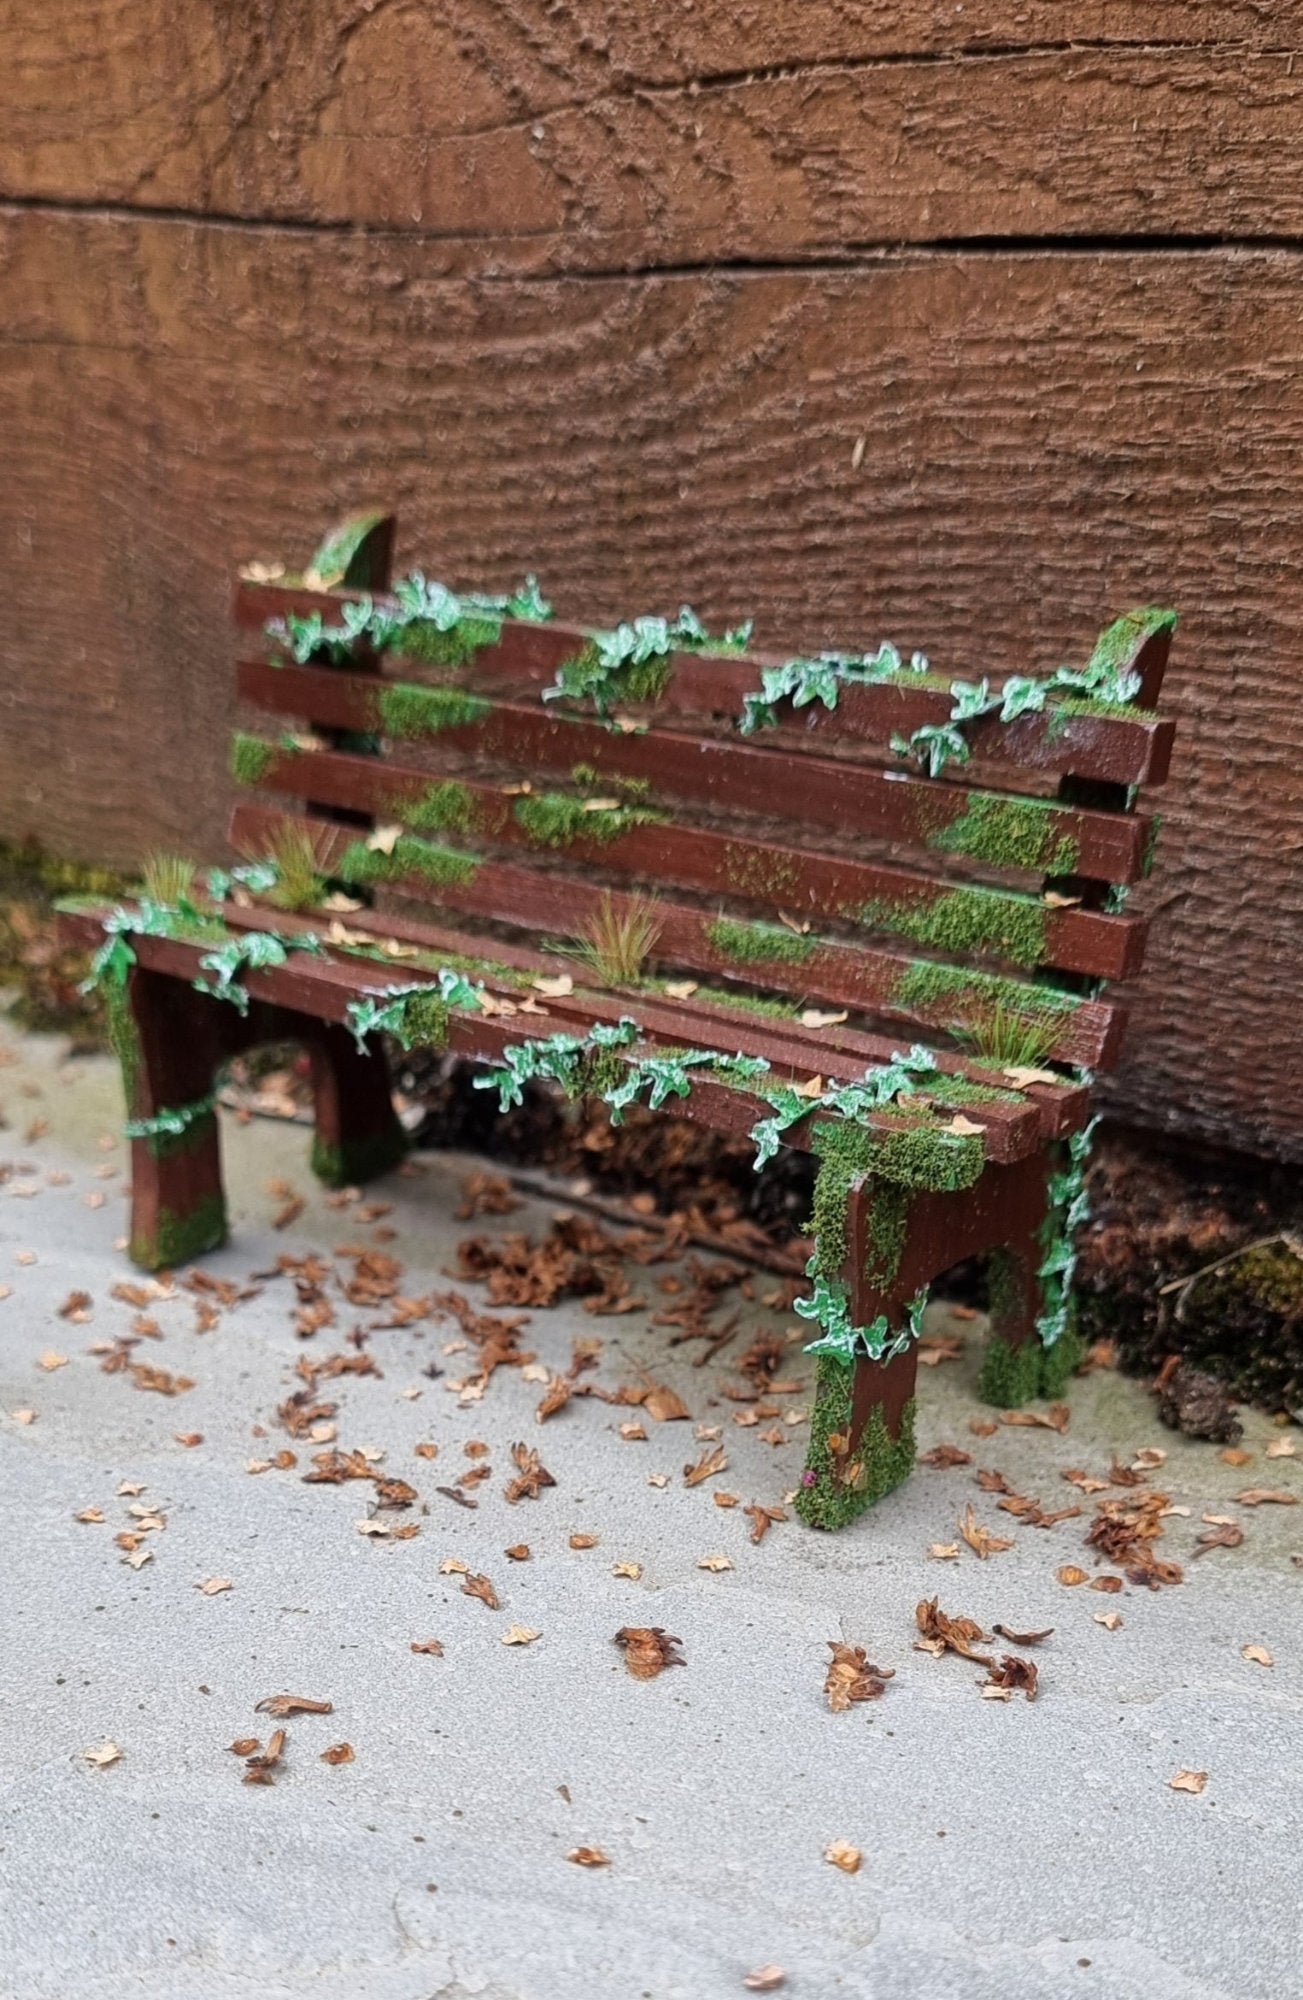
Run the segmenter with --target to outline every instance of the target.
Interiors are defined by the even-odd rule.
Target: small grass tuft
[[[246,858],[252,861],[269,862],[276,868],[277,878],[275,885],[262,894],[262,900],[284,911],[295,912],[316,906],[325,894],[325,882],[318,868],[313,840],[306,826],[295,820],[286,820],[279,824],[260,850],[245,849]]]
[[[149,855],[143,864],[141,882],[143,896],[149,901],[172,908],[193,895],[196,865],[186,857],[164,852],[154,852]]]
[[[661,928],[655,899],[637,895],[618,905],[608,890],[584,930],[574,942],[571,952],[608,984],[628,984],[640,978],[658,940]]]
[[[978,1060],[997,1068],[1013,1067],[1036,1068],[1043,1066],[1057,1041],[1057,1029],[1054,1023],[1027,1017],[997,1001],[989,1015],[978,1024],[954,1031],[956,1040]]]

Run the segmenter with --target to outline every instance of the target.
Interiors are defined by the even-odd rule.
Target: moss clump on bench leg
[[[228,1237],[227,1211],[223,1193],[210,1191],[182,1214],[165,1207],[158,1208],[153,1228],[134,1227],[129,1246],[131,1260],[142,1268],[153,1270],[177,1268],[222,1245]]]
[[[835,1530],[845,1526],[909,1477],[915,1459],[914,1400],[911,1395],[901,1411],[896,1436],[892,1436],[881,1404],[874,1404],[852,1449],[856,1370],[870,1369],[883,1374],[883,1365],[866,1359],[848,1362],[827,1354],[820,1359],[807,1460],[794,1505],[799,1517],[812,1527]]]
[[[328,1140],[314,1133],[310,1159],[312,1173],[326,1186],[334,1189],[365,1184],[384,1175],[402,1163],[408,1153],[408,1142],[396,1118],[391,1128],[342,1140]]]
[[[1034,1282],[1026,1254],[1008,1249],[993,1250],[988,1260],[987,1277],[991,1330],[984,1352],[979,1380],[979,1394],[985,1402],[1004,1409],[1017,1408],[1040,1393],[1043,1349],[1034,1327]]]
[[[408,1138],[393,1109],[387,1058],[377,1038],[371,1037],[366,1051],[360,1050],[347,1030],[335,1024],[316,1024],[310,1043],[316,1124],[310,1162],[315,1176],[329,1187],[360,1186],[385,1174],[401,1163],[408,1151]],[[423,996],[411,996],[408,1006]]]

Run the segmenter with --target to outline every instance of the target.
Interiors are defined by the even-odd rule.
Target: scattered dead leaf
[[[106,1741],[82,1752],[84,1760],[94,1768],[104,1768],[120,1760],[123,1754],[120,1748],[111,1741]]]
[[[508,1483],[504,1490],[504,1498],[512,1505],[526,1498],[537,1500],[543,1488],[555,1486],[556,1481],[542,1464],[537,1450],[521,1440],[512,1445],[512,1458],[518,1472]]]
[[[848,1875],[853,1875],[859,1871],[862,1860],[862,1850],[843,1840],[839,1839],[830,1843],[823,1851],[824,1860]]]
[[[1198,1795],[1204,1791],[1209,1775],[1207,1771],[1180,1769],[1168,1782],[1169,1788],[1176,1791]]]
[[[1274,1659],[1268,1649],[1258,1644],[1248,1644],[1241,1648],[1241,1655],[1246,1661],[1270,1668],[1274,1666]]]
[[[832,1655],[825,1678],[824,1689],[830,1710],[835,1713],[845,1712],[854,1703],[880,1698],[885,1691],[886,1682],[894,1676],[895,1669],[882,1669],[868,1662],[865,1649],[836,1639],[828,1642]]]
[[[249,1756],[246,1761],[246,1771],[242,1781],[246,1785],[271,1785],[274,1781],[274,1771],[281,1761],[287,1737],[285,1730],[279,1729],[272,1733],[264,1752]]]
[[[579,1846],[568,1851],[565,1858],[570,1862],[583,1867],[593,1869],[604,1868],[610,1865],[609,1857],[599,1848],[591,1846]]]
[[[743,1985],[745,1989],[757,1992],[769,1992],[776,1991],[784,1984],[786,1976],[784,1969],[775,1963],[759,1968],[745,1975]]]
[[[998,1665],[992,1665],[984,1682],[980,1684],[983,1698],[1011,1699],[1015,1692],[1023,1692],[1029,1702],[1035,1700],[1037,1692],[1038,1670],[1034,1662],[1011,1655],[1002,1656]]]
[[[992,1628],[993,1633],[1005,1639],[1011,1644],[1021,1647],[1031,1647],[1044,1643],[1053,1633],[1053,1627],[1041,1631],[1022,1633],[1016,1632],[1000,1623],[995,1623]]]
[[[1121,1613],[1110,1611],[1093,1614],[1093,1621],[1111,1632],[1121,1628],[1123,1621]]]
[[[697,1568],[717,1573],[733,1569],[734,1565],[728,1557],[720,1553],[715,1553],[698,1560]]]
[[[467,1573],[461,1587],[461,1593],[482,1601],[492,1611],[501,1607],[493,1585],[486,1575],[471,1573]]]
[[[995,1664],[990,1658],[975,1651],[975,1643],[985,1641],[986,1636],[981,1626],[974,1621],[963,1616],[953,1617],[939,1610],[939,1600],[935,1598],[919,1602],[916,1608],[916,1622],[921,1635],[915,1649],[940,1656],[949,1650],[989,1668]]]
[[[297,1713],[326,1714],[333,1712],[333,1704],[331,1700],[300,1696],[286,1693],[267,1697],[256,1704],[256,1712],[266,1713],[276,1718],[288,1717]]]
[[[233,1581],[230,1577],[214,1576],[196,1583],[193,1587],[209,1597],[228,1592],[233,1589]]]
[[[612,1570],[612,1574],[617,1577],[632,1580],[639,1580],[644,1572],[642,1566],[639,1562],[630,1560],[614,1563]]]
[[[972,1463],[972,1456],[955,1445],[948,1443],[940,1443],[921,1455],[918,1462],[924,1465],[941,1469],[947,1469]]]
[[[729,1461],[724,1446],[718,1445],[703,1451],[696,1463],[685,1464],[683,1471],[683,1481],[686,1486],[693,1487],[725,1470]]]
[[[993,1535],[979,1524],[970,1502],[959,1522],[959,1530],[962,1538],[980,1559],[984,1560],[992,1554],[1006,1550],[1014,1545],[1013,1539]]]
[[[1059,1583],[1067,1587],[1075,1587],[1086,1583],[1090,1580],[1086,1571],[1075,1565],[1063,1565],[1056,1570],[1056,1576]]]
[[[1198,1538],[1198,1544],[1195,1550],[1195,1559],[1217,1548],[1234,1548],[1240,1546],[1244,1540],[1243,1530],[1231,1521],[1208,1527]]]
[[[682,1642],[661,1628],[645,1628],[623,1627],[615,1634],[615,1643],[623,1649],[627,1669],[632,1677],[645,1680],[657,1677],[666,1667],[683,1666],[687,1663],[675,1650]]]
[[[1284,1490],[1264,1488],[1249,1488],[1234,1496],[1235,1500],[1244,1505],[1252,1507],[1268,1504],[1287,1506],[1298,1505],[1298,1495]]]
[[[354,1761],[355,1754],[351,1745],[346,1742],[342,1742],[329,1747],[320,1754],[320,1760],[331,1766],[338,1766]]]
[[[514,1623],[501,1637],[501,1643],[510,1646],[527,1646],[542,1636],[539,1630]]]
[[[410,1642],[409,1650],[414,1654],[444,1657],[444,1647],[441,1641],[432,1637],[423,1640]]]
[[[1070,1407],[1065,1403],[1056,1403],[1046,1412],[1014,1410],[1004,1412],[1000,1420],[1003,1425],[1014,1427],[1034,1427],[1051,1429],[1061,1435],[1067,1434],[1071,1414]]]

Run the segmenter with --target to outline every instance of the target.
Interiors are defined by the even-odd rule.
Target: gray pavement
[[[133,1356],[195,1382],[170,1399],[103,1370],[91,1344],[129,1332],[135,1308],[109,1295],[126,1266],[120,1109],[111,1067],[0,1031],[0,1160],[15,1167],[0,1194],[0,1452],[4,1504],[0,1992],[14,2000],[470,2000],[710,2000],[742,1993],[747,1972],[777,1962],[798,1999],[1177,2000],[1301,1994],[1299,1901],[1303,1511],[1232,1502],[1246,1485],[1303,1491],[1303,1458],[1264,1456],[1280,1429],[1249,1412],[1243,1466],[1162,1430],[1143,1387],[1102,1372],[1076,1385],[1068,1434],[1016,1427],[974,1437],[977,1328],[934,1311],[933,1328],[970,1336],[964,1360],[923,1371],[920,1445],[952,1440],[1052,1509],[1079,1497],[1057,1474],[1156,1445],[1170,1454],[1154,1480],[1178,1507],[1162,1546],[1187,1572],[1181,1587],[1108,1595],[1055,1581],[1066,1562],[1094,1571],[1080,1519],[1038,1531],[1011,1522],[965,1468],[925,1470],[845,1534],[821,1538],[789,1519],[753,1548],[742,1512],[715,1507],[714,1488],[776,1505],[799,1476],[805,1427],[771,1446],[719,1394],[740,1341],[702,1370],[642,1313],[598,1319],[571,1305],[533,1314],[525,1343],[563,1369],[576,1334],[606,1342],[597,1379],[614,1386],[650,1369],[727,1443],[725,1475],[687,1490],[680,1469],[701,1450],[690,1423],[647,1424],[646,1443],[618,1435],[629,1411],[588,1399],[537,1425],[538,1384],[500,1369],[482,1401],[461,1404],[456,1326],[438,1319],[373,1335],[381,1375],[328,1382],[341,1445],[373,1448],[423,1496],[414,1540],[364,1538],[368,1485],[309,1486],[296,1470],[246,1470],[290,1443],[274,1418],[301,1355],[340,1353],[356,1310],[306,1343],[294,1338],[287,1281],[272,1280],[201,1334],[189,1292],[147,1306],[163,1333]],[[314,1190],[301,1127],[227,1122],[235,1242],[203,1268],[240,1281],[288,1253],[376,1240],[376,1231]],[[1037,1702],[982,1700],[972,1663],[913,1651],[915,1603],[937,1593],[945,1610],[1026,1630],[1050,1626]],[[380,1187],[408,1295],[447,1288],[464,1160],[440,1156]],[[272,1788],[245,1787],[229,1742],[271,1728],[255,1703],[285,1690],[331,1699],[331,1715],[291,1717],[284,1765]],[[829,1636],[861,1644],[896,1675],[882,1700],[833,1716],[821,1692]],[[612,1634],[627,1623],[679,1634],[687,1665],[644,1684],[627,1675]],[[991,1559],[931,1560],[970,1499],[984,1525],[1015,1540]],[[502,1499],[514,1439],[536,1443],[557,1485],[513,1508]],[[473,1439],[488,1442],[493,1471],[468,1512],[434,1490],[463,1472]],[[136,1501],[161,1513],[136,1570],[114,1543]],[[1205,1510],[1238,1520],[1245,1543],[1191,1560]],[[446,1557],[492,1578],[500,1610],[463,1595]],[[300,1221],[276,1234],[277,1178],[308,1196]],[[547,1202],[474,1228],[545,1227]],[[863,1849],[853,1877],[822,1859],[836,1839]],[[611,1865],[588,1871],[565,1859],[576,1846],[600,1847]],[[1200,1796],[1168,1788],[1181,1768],[1209,1772]],[[57,1315],[76,1289],[94,1301],[83,1323]],[[792,1325],[757,1301],[746,1310],[759,1331]],[[122,1754],[100,1769],[83,1752],[108,1741]],[[355,1760],[332,1768],[319,1753],[344,1740]],[[501,1643],[513,1624],[541,1634],[528,1646]],[[657,1308],[656,1266],[637,1285]],[[434,1634],[444,1658],[409,1650]]]

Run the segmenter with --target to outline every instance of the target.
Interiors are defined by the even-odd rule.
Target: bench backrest
[[[238,697],[263,717],[261,733],[237,734],[232,766],[241,785],[288,800],[311,833],[322,870],[407,911],[423,902],[509,936],[577,937],[649,896],[658,980],[697,976],[759,1005],[774,998],[871,1017],[903,1036],[952,1039],[986,1059],[1103,1067],[1117,1054],[1122,1011],[1102,986],[1140,969],[1146,921],[1121,910],[1127,888],[1149,870],[1157,822],[1136,808],[1137,790],[1167,777],[1173,725],[1154,713],[1175,618],[1164,611],[1133,612],[1105,631],[1086,667],[1039,683],[1007,659],[985,663],[986,686],[949,682],[917,663],[821,656],[795,663],[701,637],[690,621],[644,621],[606,636],[412,585],[388,594],[393,520],[369,515],[344,524],[299,579],[257,569],[237,584]],[[239,802],[232,837],[245,852],[275,844],[286,807]]]

